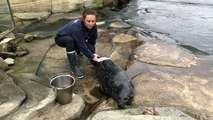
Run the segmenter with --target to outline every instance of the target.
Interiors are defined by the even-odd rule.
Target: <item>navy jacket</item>
[[[93,54],[94,51],[95,52],[95,47],[97,36],[97,26],[95,25],[92,29],[88,29],[84,24],[82,19],[78,19],[73,21],[72,21],[62,27],[57,31],[56,36],[56,37],[69,36],[73,38],[78,48],[84,55],[90,59],[93,59]],[[90,44],[94,49],[94,50],[93,52],[89,49],[87,45]]]

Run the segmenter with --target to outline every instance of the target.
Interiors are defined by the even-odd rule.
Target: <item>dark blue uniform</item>
[[[57,39],[61,37],[67,36],[71,37],[74,41],[75,44],[73,49],[81,51],[84,55],[90,59],[93,59],[94,56],[93,55],[95,52],[95,47],[97,35],[97,26],[95,25],[92,29],[88,29],[84,24],[82,19],[79,19],[72,21],[62,27],[57,31],[55,39]],[[60,46],[64,47],[68,47],[70,46],[62,45]],[[60,41],[60,40],[61,39],[57,40]],[[72,46],[73,46],[73,45],[69,45]],[[68,52],[70,52],[69,50]]]

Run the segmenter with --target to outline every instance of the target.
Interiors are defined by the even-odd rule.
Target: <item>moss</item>
[[[101,0],[93,0],[92,7],[95,8],[102,8],[103,6],[103,1]]]

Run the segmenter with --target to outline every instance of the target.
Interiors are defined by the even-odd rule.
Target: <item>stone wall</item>
[[[30,20],[35,19],[39,19],[46,18],[52,14],[53,13],[59,13],[70,12],[75,10],[78,9],[78,5],[83,5],[83,1],[81,0],[10,0],[11,7],[15,17],[18,19]]]
[[[39,19],[46,18],[52,14],[70,12],[83,9],[83,6],[88,7],[96,8],[111,7],[117,7],[123,4],[128,2],[130,0],[10,0],[11,7],[15,17],[18,19],[30,20],[35,19]]]

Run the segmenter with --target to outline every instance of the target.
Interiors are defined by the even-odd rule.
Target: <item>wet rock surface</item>
[[[196,57],[188,51],[188,52],[184,49],[176,45],[175,45],[160,41],[161,40],[153,39],[155,40],[151,40],[147,41],[142,45],[134,50],[134,58],[140,61],[150,63],[152,64],[165,65],[179,67],[189,67],[196,64]]]
[[[67,119],[71,120],[80,116],[82,110],[84,109],[85,105],[84,101],[80,95],[73,94],[72,101],[72,102],[66,105],[55,104],[54,106],[45,111],[40,113],[40,115],[33,118],[30,119],[32,120],[67,120]]]
[[[122,67],[132,79],[132,82],[134,86],[134,97],[133,104],[128,107],[122,114],[117,110],[116,113],[115,118],[123,118],[130,113],[129,118],[137,120],[138,119],[164,119],[172,119],[177,118],[181,115],[191,119],[193,117],[196,119],[202,114],[210,119],[212,118],[213,109],[212,102],[213,98],[212,89],[212,79],[213,65],[212,56],[196,56],[197,60],[188,50],[176,49],[175,44],[170,44],[162,42],[146,33],[133,27],[127,29],[126,25],[122,28],[119,20],[114,23],[120,23],[117,25],[108,27],[108,23],[102,26],[99,26],[98,30],[99,34],[97,42],[97,53],[103,56],[107,56],[118,65]],[[16,58],[15,65],[9,66],[9,70],[6,72],[0,72],[2,73],[0,77],[5,76],[10,79],[13,86],[18,86],[21,95],[22,95],[13,110],[8,110],[4,109],[1,113],[6,113],[1,116],[8,119],[8,120],[17,118],[32,119],[48,119],[59,119],[63,120],[68,119],[73,119],[86,120],[89,115],[91,115],[87,120],[94,119],[101,114],[109,118],[113,115],[108,113],[115,113],[114,109],[118,109],[115,101],[99,91],[98,83],[98,79],[95,74],[95,68],[85,56],[81,57],[77,57],[79,67],[86,76],[82,79],[76,79],[76,82],[73,88],[75,95],[72,103],[62,106],[54,101],[54,91],[50,87],[49,83],[53,76],[62,73],[66,73],[70,74],[70,70],[66,56],[65,49],[54,44],[53,33],[51,37],[44,37],[27,42],[23,40],[18,43],[29,51],[29,54]],[[174,107],[172,108],[165,108],[172,113],[158,116],[142,115],[144,109],[140,109],[141,114],[137,113],[137,117],[132,116],[130,111],[139,109],[139,107],[155,107],[159,106]],[[146,52],[146,60],[139,54],[145,53],[144,44],[150,52]],[[10,90],[12,87],[5,87],[2,81],[1,86],[4,91]],[[160,57],[163,58],[165,64],[159,64],[158,62]],[[137,33],[140,33],[146,40],[137,38]],[[149,62],[148,60],[153,59],[154,56],[156,63],[154,64]],[[7,103],[10,101],[5,99],[0,99],[2,103]],[[134,49],[138,49],[135,52],[138,57],[133,57]],[[169,47],[171,45],[173,48],[165,50],[165,46]],[[156,108],[157,112],[161,111],[162,108]],[[166,64],[174,63],[173,67]],[[180,67],[176,64],[181,64],[185,67]],[[12,93],[9,95],[13,96],[18,93]],[[154,43],[158,47],[153,47]],[[174,111],[179,111],[179,114],[178,114]],[[180,111],[184,111],[187,115]],[[150,42],[151,40],[155,42],[153,43]],[[7,93],[2,91],[2,94]],[[1,104],[0,107],[1,107],[5,104]],[[107,111],[105,113],[100,111]],[[25,93],[27,97],[25,99]]]
[[[157,115],[144,115],[144,111],[147,110],[153,111],[152,110],[153,108],[143,107],[145,108],[132,108],[124,110],[119,110],[103,111],[96,114],[91,118],[86,119],[89,120],[103,120],[101,119],[110,120],[163,120],[195,120],[195,119],[189,116],[183,112],[175,108],[163,107],[158,107],[154,108],[156,112],[157,112]]]
[[[12,77],[7,75],[7,74],[0,70],[0,81],[1,79],[0,86],[0,109],[0,117],[1,119],[8,115],[8,114],[12,113],[19,108],[19,107],[22,103],[26,97],[26,95],[24,91],[19,87],[21,86],[16,85],[13,80]]]

